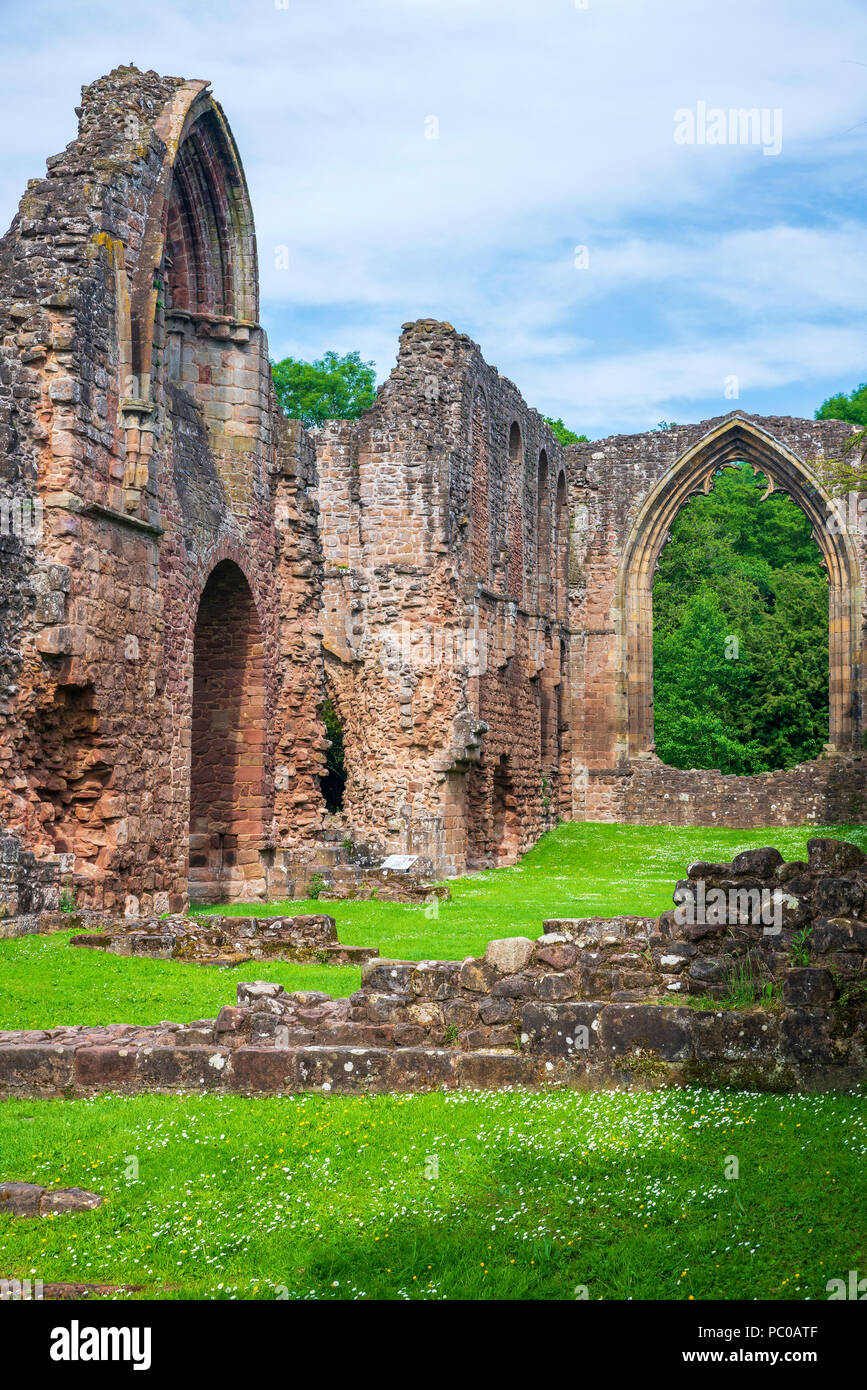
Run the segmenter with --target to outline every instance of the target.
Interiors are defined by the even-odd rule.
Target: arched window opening
[[[546,451],[540,453],[537,474],[536,539],[537,551],[537,599],[539,612],[547,611],[550,593],[551,524],[548,463]]]
[[[655,748],[662,761],[675,767],[716,769],[724,773],[751,774],[791,767],[820,755],[829,735],[828,577],[807,516],[790,497],[779,491],[767,497],[768,479],[740,460],[713,473],[711,489],[687,502],[673,520],[653,584],[653,660]]]
[[[507,539],[508,551],[508,591],[511,598],[520,603],[524,600],[523,510],[523,451],[520,427],[515,421],[511,427],[509,436],[508,519]]]
[[[334,703],[329,697],[322,706],[321,715],[327,737],[331,745],[326,754],[326,772],[320,781],[320,787],[328,811],[333,814],[340,813],[343,809],[347,774],[345,764],[344,739],[344,728]]]
[[[478,390],[474,400],[471,431],[471,503],[472,517],[471,540],[472,573],[486,584],[490,579],[489,488],[489,432],[487,407],[482,392]]]

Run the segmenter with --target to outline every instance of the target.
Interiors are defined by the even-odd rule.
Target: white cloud
[[[393,362],[398,324],[419,315],[444,317],[479,340],[489,358],[550,413],[607,427],[640,418],[682,395],[682,377],[712,383],[722,361],[745,352],[749,379],[780,389],[828,369],[853,385],[865,352],[857,337],[867,286],[862,254],[864,226],[852,192],[860,178],[867,69],[867,14],[860,0],[794,6],[790,0],[734,0],[716,7],[689,0],[592,0],[586,11],[565,0],[330,0],[329,4],[152,0],[146,15],[99,0],[63,7],[37,0],[4,22],[0,116],[14,134],[0,164],[0,207],[9,219],[26,182],[73,135],[78,86],[120,62],[209,79],[232,124],[247,171],[259,235],[263,314],[276,351],[312,355],[332,346],[357,347],[386,373]],[[675,111],[702,100],[711,105],[781,108],[783,153],[770,159],[753,147],[680,147],[673,139]],[[571,249],[580,242],[591,247],[590,271],[574,270]],[[275,269],[274,249],[289,246],[290,270]],[[428,115],[439,120],[439,139],[424,139]]]

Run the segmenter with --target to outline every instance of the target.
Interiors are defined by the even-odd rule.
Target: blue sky
[[[809,416],[827,395],[867,379],[867,246],[864,167],[867,130],[867,5],[861,0],[493,0],[152,0],[145,6],[0,0],[4,44],[0,58],[0,223],[8,226],[26,182],[75,135],[79,87],[121,62],[210,81],[235,133],[250,185],[259,242],[262,317],[274,357],[358,349],[384,379],[393,365],[401,323],[420,316],[446,319],[478,341],[487,359],[516,382],[531,405],[593,436],[650,428],[660,420],[699,420],[732,410]],[[684,144],[675,140],[676,112],[750,107],[780,114],[781,152],[767,155],[760,144]]]

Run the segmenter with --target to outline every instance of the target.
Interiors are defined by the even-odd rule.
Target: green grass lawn
[[[630,914],[655,915],[671,905],[673,885],[693,859],[728,860],[741,849],[775,843],[788,858],[804,857],[809,836],[829,833],[867,846],[867,826],[745,830],[654,827],[571,823],[562,825],[545,837],[517,866],[452,880],[452,899],[429,908],[384,902],[298,902],[214,908],[216,912],[287,914],[324,911],[336,917],[340,939],[348,944],[377,946],[384,957],[458,959],[483,953],[489,939],[512,935],[539,936],[545,917]],[[187,1022],[215,1015],[222,1004],[234,1002],[237,981],[262,977],[285,984],[286,989],[322,989],[335,996],[347,996],[360,986],[359,969],[263,962],[231,969],[114,956],[106,953],[67,947],[68,933],[52,936],[0,941],[0,1028],[42,1028],[65,1024]]]
[[[867,1111],[854,1096],[770,1096],[695,1089],[649,1093],[473,1093],[409,1096],[284,1098],[105,1096],[93,1101],[9,1101],[0,1107],[0,1172],[47,1185],[78,1185],[104,1193],[109,1200],[96,1212],[30,1220],[0,1217],[0,1274],[21,1278],[140,1285],[143,1297],[354,1299],[571,1299],[582,1284],[589,1299],[827,1299],[827,1280],[867,1266],[867,1190],[862,1180],[867,1152]],[[732,1155],[740,1162],[737,1180],[724,1174]]]
[[[751,830],[568,823],[545,835],[517,866],[450,880],[452,899],[429,909],[393,903],[342,901],[274,903],[253,910],[277,914],[324,911],[336,918],[340,939],[350,945],[376,945],[383,956],[404,959],[459,959],[483,953],[488,941],[500,935],[540,935],[543,918],[626,914],[655,915],[672,906],[672,890],[691,862],[701,859],[729,861],[742,849],[774,844],[788,858],[806,858],[806,841],[814,835],[827,835],[849,839],[867,849],[867,826]],[[218,913],[246,913],[250,905],[206,909]]]
[[[867,1266],[867,1197],[862,1179],[867,1148],[867,1110],[861,1095],[758,1095],[695,1088],[647,1093],[473,1093],[361,1097],[101,1096],[93,1100],[10,1100],[0,1105],[0,1176],[98,1190],[109,1199],[99,1212],[26,1221],[0,1216],[0,1276],[61,1281],[140,1285],[142,1297],[196,1298],[571,1299],[582,1285],[591,1299],[826,1299],[826,1282]],[[659,912],[670,904],[673,884],[693,858],[728,859],[742,848],[773,842],[789,857],[803,857],[810,834],[833,833],[867,846],[867,828],[739,831],[567,824],[548,836],[516,867],[452,881],[453,898],[434,917],[420,907],[371,902],[271,904],[270,913],[326,910],[336,916],[342,941],[379,946],[384,956],[457,958],[482,952],[490,937],[538,933],[544,917]],[[234,997],[237,981],[258,976],[341,995],[358,988],[359,970],[271,963],[229,970],[67,949],[65,934],[0,942],[0,1028],[209,1018]],[[724,1174],[732,1154],[741,1166],[737,1181]]]

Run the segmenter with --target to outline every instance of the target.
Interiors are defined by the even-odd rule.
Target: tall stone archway
[[[618,617],[617,748],[619,758],[635,759],[650,756],[653,750],[653,624],[652,590],[654,571],[674,517],[693,494],[710,491],[715,473],[724,464],[745,460],[769,479],[769,489],[786,492],[808,516],[829,577],[829,748],[836,753],[851,750],[859,743],[861,720],[859,693],[861,615],[863,595],[858,559],[851,537],[841,528],[830,524],[831,500],[810,465],[753,420],[733,416],[692,444],[657,482],[645,500],[634,523],[620,569],[617,608]]]
[[[264,649],[259,619],[250,586],[238,565],[226,559],[213,568],[201,596],[194,630],[190,792],[190,898],[195,901],[224,901],[261,894],[265,888],[262,856],[268,811],[266,788],[266,699]]]

